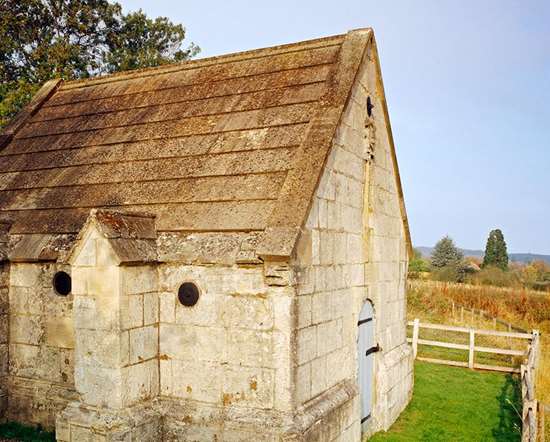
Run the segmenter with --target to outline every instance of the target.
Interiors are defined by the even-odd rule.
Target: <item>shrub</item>
[[[511,272],[507,272],[495,266],[489,266],[484,268],[480,271],[466,278],[468,282],[477,285],[490,285],[500,287],[517,287],[520,285],[517,275]]]
[[[429,262],[423,258],[421,253],[418,249],[414,249],[414,257],[410,260],[409,265],[408,274],[409,278],[414,279],[418,279],[421,275],[421,274],[429,271]]]

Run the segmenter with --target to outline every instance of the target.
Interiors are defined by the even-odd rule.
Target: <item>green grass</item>
[[[5,439],[28,442],[55,442],[55,433],[45,431],[40,428],[27,426],[13,422],[9,422],[4,424],[0,424],[0,439]]]
[[[378,433],[371,440],[375,442],[428,441],[456,442],[463,441],[481,442],[486,441],[519,441],[521,424],[519,413],[521,409],[521,403],[518,378],[514,376],[487,372],[474,371],[466,369],[419,362],[415,362],[415,382],[413,398],[410,404],[387,433]]]

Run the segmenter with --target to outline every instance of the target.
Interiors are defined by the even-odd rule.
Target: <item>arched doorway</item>
[[[367,422],[371,416],[373,402],[374,376],[374,353],[379,350],[378,345],[375,345],[375,322],[373,305],[368,299],[363,306],[360,313],[358,323],[358,372],[361,401],[361,424]]]

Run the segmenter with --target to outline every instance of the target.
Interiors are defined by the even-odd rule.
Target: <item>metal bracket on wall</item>
[[[372,347],[366,351],[365,356],[367,356],[373,353],[375,353],[381,351],[381,348],[378,343],[376,346]]]

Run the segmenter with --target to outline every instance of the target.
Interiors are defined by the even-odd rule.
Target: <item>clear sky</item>
[[[231,1],[121,0],[126,11],[142,8],[149,16],[165,16],[186,26],[189,40],[201,45],[203,57],[342,33],[350,29],[370,26],[375,30],[413,240],[415,245],[431,245],[447,233],[463,248],[483,248],[489,230],[498,227],[503,230],[510,252],[550,253],[550,0],[392,0],[327,0]]]

